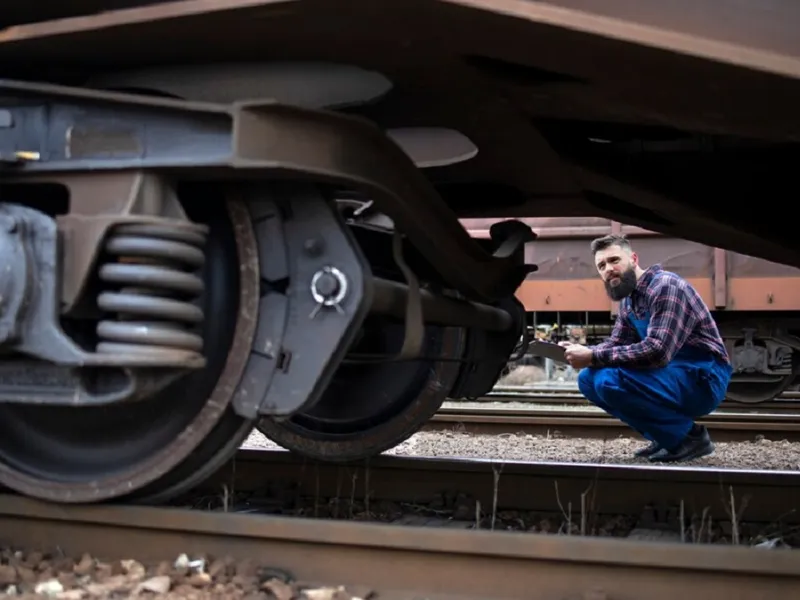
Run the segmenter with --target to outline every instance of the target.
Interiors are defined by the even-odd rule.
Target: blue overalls
[[[714,411],[724,399],[732,371],[731,366],[706,351],[684,345],[667,365],[661,368],[640,368],[618,367],[584,368],[579,374],[578,383],[581,393],[594,404],[627,424],[647,439],[656,442],[668,450],[674,450],[683,440],[697,417],[704,416]],[[642,340],[646,338],[650,317],[649,311],[642,320],[629,311],[629,320]]]

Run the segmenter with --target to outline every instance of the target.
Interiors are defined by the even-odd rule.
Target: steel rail
[[[675,519],[683,502],[685,515],[700,515],[703,510],[716,522],[730,521],[730,491],[739,500],[747,497],[747,507],[739,519],[755,523],[800,524],[800,472],[664,466],[645,464],[614,464],[512,461],[457,458],[427,458],[381,455],[368,460],[344,464],[314,461],[283,451],[248,450],[242,450],[227,464],[178,503],[196,502],[198,498],[219,498],[223,493],[239,495],[245,508],[253,497],[253,506],[264,506],[270,494],[264,488],[276,489],[280,501],[287,492],[293,498],[307,497],[322,504],[326,500],[406,502],[421,505],[446,496],[462,494],[480,503],[484,511],[523,510],[562,516],[569,503],[578,514],[582,496],[587,494],[592,513],[598,515],[644,515],[648,519]]]
[[[534,394],[494,394],[471,399],[447,400],[453,403],[473,403],[477,402],[484,403],[504,404],[508,403],[538,405],[565,405],[589,407],[593,405],[582,395],[559,392],[549,393],[542,392]],[[717,412],[757,412],[776,411],[800,414],[800,402],[795,399],[783,399],[779,397],[772,401],[755,404],[749,404],[725,401],[720,406]]]
[[[499,397],[514,397],[518,396],[523,397],[529,396],[534,398],[542,395],[551,394],[555,394],[573,397],[583,397],[576,384],[555,385],[551,384],[540,384],[536,383],[530,386],[514,385],[496,385],[484,398]],[[795,400],[800,400],[800,392],[796,391],[784,391],[774,399],[778,401]],[[751,404],[738,402],[728,401],[731,405],[751,406]],[[752,404],[752,406],[757,406],[760,404]]]
[[[423,426],[423,431],[437,431],[455,429],[471,433],[496,435],[510,433],[545,435],[556,431],[574,437],[601,439],[610,439],[622,436],[641,439],[639,435],[619,420],[599,410],[563,410],[532,406],[524,408],[447,406],[442,408]],[[783,412],[718,411],[696,421],[700,424],[705,425],[717,441],[747,441],[763,435],[764,439],[800,441],[800,410],[795,409],[787,414]]]
[[[447,400],[453,404],[478,402],[483,403],[511,403],[537,405],[568,405],[589,407],[593,406],[581,393],[556,392],[539,392],[523,394],[506,394],[494,393],[472,399]],[[778,397],[772,401],[755,404],[749,404],[726,401],[721,404],[717,412],[754,412],[777,411],[800,414],[800,402],[796,399]]]
[[[714,600],[791,597],[800,583],[800,553],[764,551],[750,548],[675,544],[486,531],[467,531],[394,526],[166,508],[122,506],[74,506],[52,505],[16,496],[0,496],[0,530],[5,543],[18,547],[52,548],[68,555],[90,554],[105,560],[136,559],[146,564],[174,560],[179,554],[227,556],[290,572],[295,578],[334,585],[367,586],[382,600],[417,597],[501,599],[544,598],[628,598],[644,589],[649,600],[673,600],[677,594]]]

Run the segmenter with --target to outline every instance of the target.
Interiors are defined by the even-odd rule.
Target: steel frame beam
[[[455,289],[476,300],[495,301],[513,294],[528,273],[536,268],[523,265],[524,244],[536,238],[531,229],[519,222],[506,222],[496,229],[498,250],[492,256],[472,239],[430,183],[401,148],[368,121],[331,112],[287,106],[273,102],[247,101],[224,105],[155,98],[47,84],[0,80],[0,89],[6,97],[5,107],[0,107],[0,160],[5,166],[5,175],[18,176],[73,172],[145,169],[167,172],[188,179],[271,178],[308,180],[356,189],[366,194]]]

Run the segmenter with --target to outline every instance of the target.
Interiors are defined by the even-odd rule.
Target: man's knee
[[[585,367],[579,373],[577,379],[579,389],[583,395],[588,397],[588,393],[594,393],[594,379],[597,369],[590,367]]]
[[[579,391],[594,403],[610,406],[628,403],[630,395],[625,384],[624,368],[619,367],[602,367],[598,368],[588,368],[581,371],[578,378]]]
[[[596,404],[600,403],[605,404],[605,392],[608,387],[613,385],[618,378],[615,367],[588,367],[581,370],[578,376],[578,386],[581,393],[588,399]]]

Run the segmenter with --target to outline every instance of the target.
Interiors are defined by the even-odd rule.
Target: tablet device
[[[555,361],[567,364],[565,357],[565,348],[555,343],[547,342],[539,340],[535,340],[528,346],[528,353],[538,356],[549,358]]]

